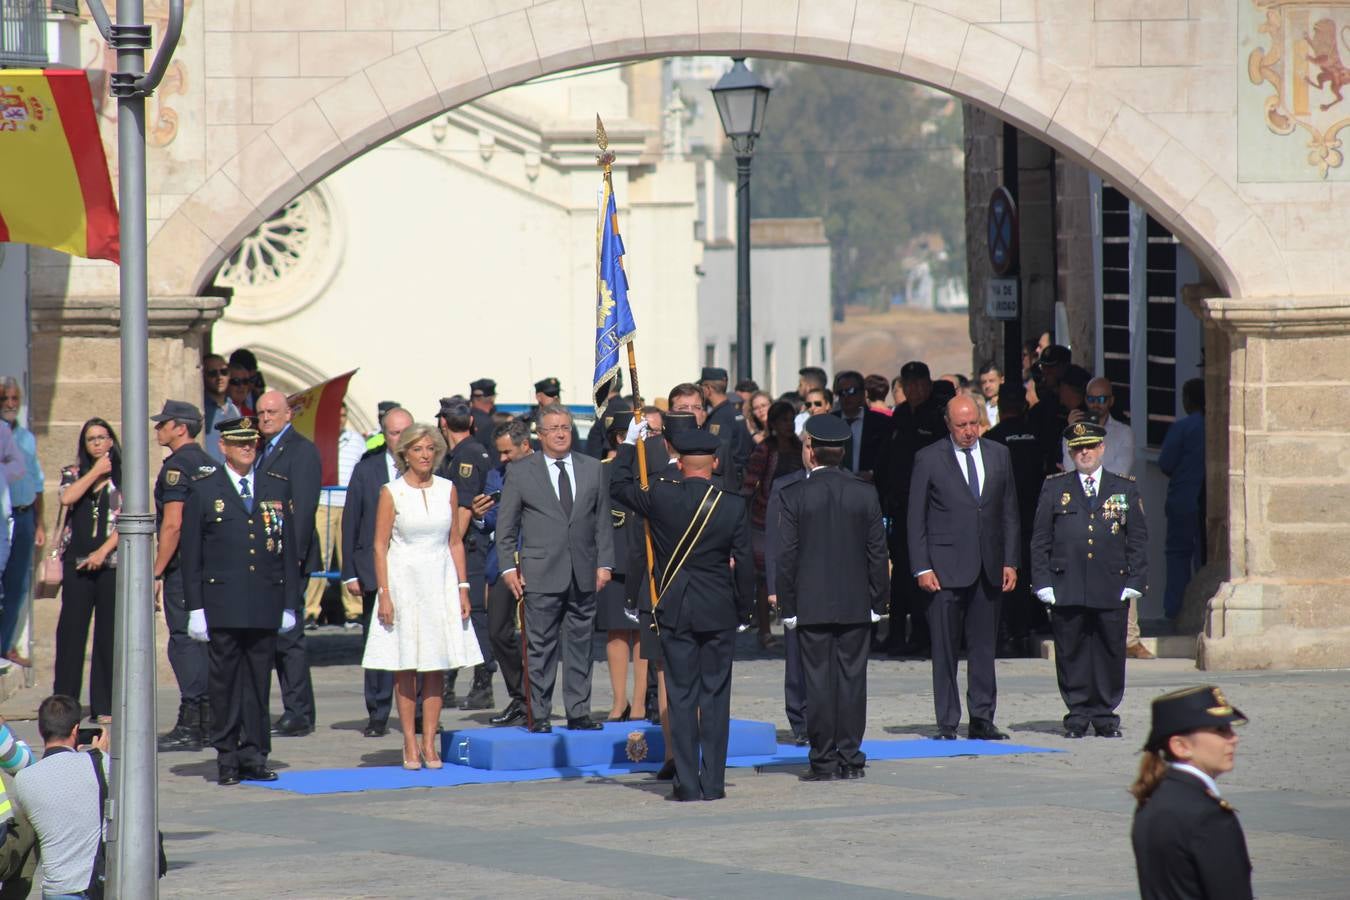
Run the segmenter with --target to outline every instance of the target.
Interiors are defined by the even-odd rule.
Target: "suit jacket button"
[[[251,555],[255,555],[256,551],[253,547],[249,549],[249,554]],[[1091,543],[1090,540],[1089,543]]]
[[[249,567],[249,571],[255,571],[255,567],[254,565],[250,565]]]
[[[1094,553],[1090,552],[1087,555],[1088,560],[1093,558],[1093,554]],[[252,567],[249,568],[252,569]]]
[[[1094,542],[1092,538],[1089,538],[1087,541],[1088,545],[1093,545]]]

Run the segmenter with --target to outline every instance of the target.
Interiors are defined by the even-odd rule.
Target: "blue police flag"
[[[618,230],[616,205],[610,181],[606,178],[604,184],[603,216],[597,231],[597,305],[593,396],[597,413],[603,411],[612,383],[621,370],[621,348],[635,338],[636,328],[629,303],[626,277],[622,264],[624,249]]]

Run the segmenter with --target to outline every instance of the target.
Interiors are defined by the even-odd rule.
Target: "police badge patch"
[[[182,474],[179,470],[170,469],[165,472],[165,480],[167,485],[171,486],[176,486],[182,481]]]
[[[473,472],[473,465],[470,463],[460,463],[458,467],[458,473],[460,478],[468,478],[472,476]]]
[[[225,505],[224,501],[218,498],[214,502],[213,506],[216,513],[224,512]]]
[[[720,428],[720,424],[710,424],[708,427],[709,432],[715,436],[719,435]]]

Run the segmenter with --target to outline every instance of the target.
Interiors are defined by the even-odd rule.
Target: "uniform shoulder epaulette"
[[[267,470],[265,474],[283,481],[287,481],[289,480],[287,476],[281,473],[275,471]]]

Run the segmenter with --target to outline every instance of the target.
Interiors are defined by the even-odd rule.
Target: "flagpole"
[[[603,183],[609,194],[613,195],[612,170],[615,154],[608,149],[608,137],[598,113],[596,119],[596,137],[600,152],[596,160],[603,168]],[[633,398],[633,411],[634,421],[641,421],[643,405],[637,371],[635,340],[628,340],[627,345],[627,354]],[[653,546],[649,522],[644,518],[643,523],[646,571],[653,613],[659,601],[653,573]],[[645,447],[640,439],[635,448],[638,463],[640,488],[645,491],[649,489],[649,477]],[[616,237],[619,233],[616,213],[615,220],[609,223]],[[607,210],[607,204],[603,204],[601,212],[602,220]],[[618,264],[623,265],[621,258]]]

